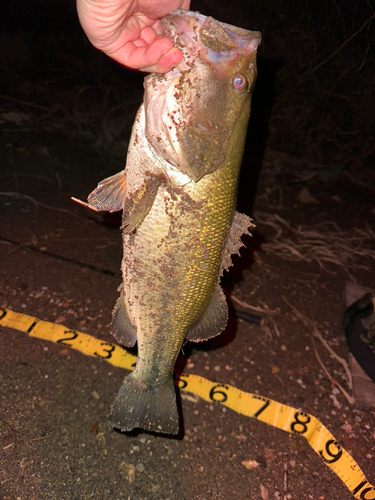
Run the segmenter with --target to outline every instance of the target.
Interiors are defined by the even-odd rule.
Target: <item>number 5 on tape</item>
[[[358,465],[346,450],[342,448],[324,425],[313,416],[294,408],[256,394],[247,393],[229,385],[214,383],[202,377],[195,375],[180,375],[176,377],[176,384],[181,390],[194,393],[206,401],[221,404],[240,414],[256,419],[287,432],[303,436],[325,464],[334,471],[350,491],[354,497],[360,500],[375,500],[375,487],[369,483]],[[94,356],[102,358],[113,365],[130,370],[134,368],[136,358],[120,347],[100,340],[83,333],[68,329],[64,326],[38,320],[37,318],[18,313],[5,309],[0,309],[0,325],[22,331],[31,336],[69,346],[89,356]]]

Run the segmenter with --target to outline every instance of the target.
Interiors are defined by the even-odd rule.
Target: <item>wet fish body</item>
[[[213,337],[225,328],[228,315],[226,301],[218,282],[222,272],[231,265],[231,254],[236,253],[242,245],[241,236],[251,225],[249,218],[235,212],[238,179],[250,110],[251,93],[256,74],[255,57],[261,35],[224,24],[196,13],[177,11],[162,20],[163,31],[183,50],[184,58],[178,67],[165,75],[150,75],[146,77],[144,102],[137,115],[130,141],[125,170],[99,184],[88,199],[89,205],[96,210],[123,211],[122,236],[123,240],[122,281],[121,294],[113,314],[113,334],[120,343],[126,346],[138,345],[138,357],[135,370],[125,379],[112,407],[110,425],[125,431],[138,427],[152,431],[175,434],[179,433],[179,421],[172,375],[174,364],[185,339],[197,342]]]

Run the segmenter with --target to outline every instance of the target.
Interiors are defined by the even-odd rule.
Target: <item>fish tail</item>
[[[168,434],[179,434],[179,418],[176,401],[176,396],[172,378],[168,379],[166,383],[162,385],[152,385],[138,379],[133,372],[125,380],[116,397],[112,407],[109,419],[109,425],[114,428],[117,428],[123,431],[129,431],[135,428],[142,428],[149,431],[158,432]]]

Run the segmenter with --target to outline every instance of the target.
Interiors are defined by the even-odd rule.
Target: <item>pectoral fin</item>
[[[99,183],[96,189],[89,195],[87,204],[80,202],[92,210],[112,212],[123,211],[123,221],[122,228],[126,234],[130,232],[139,226],[150,210],[155,199],[159,187],[161,183],[161,179],[155,176],[147,175],[142,185],[132,193],[129,189],[126,189],[125,169]]]
[[[149,176],[135,193],[124,202],[123,212],[122,229],[125,233],[129,233],[140,225],[149,212],[153,204],[159,187],[161,183],[161,178]]]
[[[225,296],[219,284],[217,284],[213,295],[211,301],[199,320],[187,331],[186,340],[196,342],[207,340],[221,333],[225,329],[228,318],[228,308]]]
[[[117,212],[122,210],[125,198],[126,181],[125,178],[125,170],[124,170],[100,182],[95,190],[89,195],[88,200],[89,206],[99,211]]]
[[[244,244],[241,238],[243,235],[247,235],[251,236],[251,233],[249,231],[249,227],[256,227],[252,223],[250,218],[244,214],[238,213],[240,212],[235,212],[232,224],[229,230],[223,252],[221,265],[221,269],[220,276],[222,276],[224,271],[228,270],[233,264],[231,257],[234,254],[240,254],[239,249],[245,245]]]
[[[112,315],[112,333],[118,342],[127,347],[133,347],[137,341],[136,328],[132,325],[125,307],[124,297],[122,294],[117,301],[114,309]]]

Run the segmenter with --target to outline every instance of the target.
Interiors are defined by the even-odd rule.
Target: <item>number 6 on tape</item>
[[[375,487],[368,482],[361,469],[348,452],[339,445],[333,436],[323,424],[312,415],[256,394],[247,393],[229,385],[214,383],[202,377],[194,375],[178,375],[175,379],[176,384],[181,390],[194,393],[206,401],[221,404],[240,414],[256,419],[282,430],[303,436],[325,464],[334,471],[343,482],[355,498],[362,500],[375,500]],[[52,323],[41,321],[34,317],[29,316],[6,309],[0,309],[0,326],[12,328],[26,333],[30,336],[66,345],[81,352],[86,355],[101,358],[113,365],[130,370],[134,368],[136,358],[120,347],[100,340],[86,334]]]

